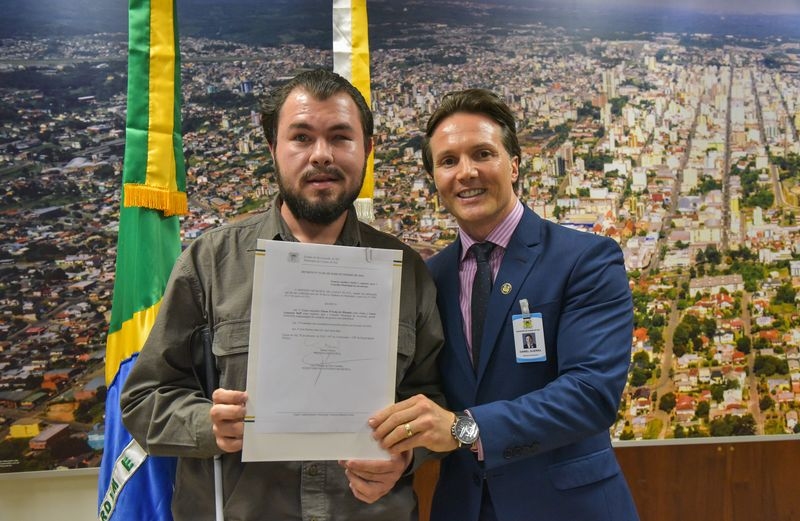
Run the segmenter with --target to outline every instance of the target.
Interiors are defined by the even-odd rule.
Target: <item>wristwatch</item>
[[[466,413],[466,411],[456,412],[454,421],[451,427],[451,434],[458,444],[458,448],[465,446],[472,446],[477,440],[479,436],[479,429],[477,424],[473,418]]]

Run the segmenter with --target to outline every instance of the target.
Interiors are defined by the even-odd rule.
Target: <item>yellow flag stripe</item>
[[[117,373],[121,363],[135,353],[140,351],[152,328],[160,306],[161,299],[152,306],[136,313],[128,320],[123,323],[120,329],[108,335],[107,340],[105,371],[106,384],[110,385]]]
[[[149,118],[146,178],[146,185],[163,188],[169,191],[177,191],[175,161],[173,143],[174,119],[175,37],[174,31],[173,0],[151,0],[149,79]]]
[[[366,0],[353,0],[351,4],[351,31],[352,39],[351,62],[351,81],[366,99],[367,103],[371,105],[371,92],[370,59],[368,33],[368,20],[366,4]],[[372,199],[374,192],[374,149],[367,158],[367,169],[363,186],[358,197]]]
[[[351,30],[352,40],[351,63],[351,82],[362,92],[367,102],[371,104],[370,62],[369,57],[368,22],[365,0],[354,0],[351,5]]]

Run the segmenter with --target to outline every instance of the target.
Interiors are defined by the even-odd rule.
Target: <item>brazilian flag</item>
[[[120,521],[172,520],[170,509],[176,462],[174,458],[149,457],[122,426],[119,399],[122,386],[153,325],[173,264],[181,250],[178,215],[188,213],[180,121],[180,66],[175,5],[173,0],[129,0],[129,47],[126,137],[115,281],[111,317],[106,350],[106,381],[108,388],[106,404],[104,450],[98,485],[98,519]]]

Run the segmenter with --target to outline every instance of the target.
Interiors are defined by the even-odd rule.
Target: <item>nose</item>
[[[478,172],[477,168],[475,164],[470,158],[466,157],[459,160],[459,167],[457,174],[457,178],[460,180],[478,176]]]
[[[327,140],[323,139],[319,139],[315,141],[310,158],[311,163],[315,166],[327,166],[333,163],[333,157],[332,148]]]

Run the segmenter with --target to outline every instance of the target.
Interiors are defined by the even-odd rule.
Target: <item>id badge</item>
[[[524,313],[522,314],[512,315],[512,321],[516,352],[516,359],[517,363],[542,362],[546,361],[546,353],[543,329],[542,313]]]

